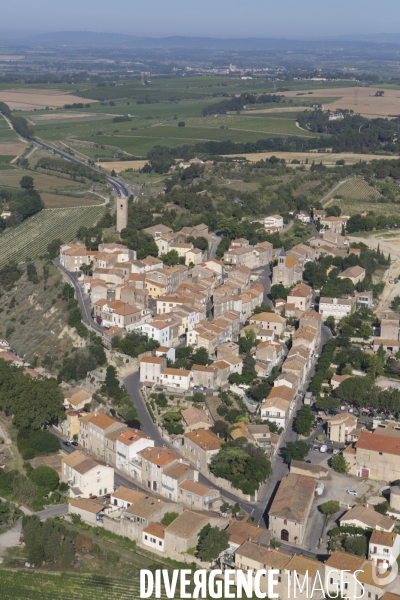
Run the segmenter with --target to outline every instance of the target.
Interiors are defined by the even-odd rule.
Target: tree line
[[[50,170],[70,175],[72,179],[76,179],[78,177],[84,177],[96,182],[105,181],[105,175],[98,173],[86,166],[62,159],[49,157],[46,156],[39,159],[34,169],[43,169]]]
[[[217,114],[225,114],[232,111],[241,111],[245,106],[250,105],[260,104],[279,103],[285,97],[281,95],[267,94],[257,95],[248,93],[244,93],[238,97],[234,97],[224,101],[214,103],[205,107],[202,111],[203,116],[207,116]]]

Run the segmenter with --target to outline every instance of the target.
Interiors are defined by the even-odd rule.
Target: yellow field
[[[263,159],[264,160],[275,156],[278,158],[286,160],[289,166],[297,167],[302,166],[297,164],[293,165],[290,164],[292,160],[299,160],[306,168],[308,166],[304,164],[307,158],[309,162],[308,167],[310,167],[312,161],[321,162],[327,166],[331,166],[335,165],[337,160],[345,160],[345,163],[350,165],[363,161],[370,162],[373,160],[378,160],[389,159],[396,160],[397,157],[393,156],[389,156],[369,154],[333,153],[328,152],[322,153],[315,151],[309,152],[268,152],[241,154],[238,154],[234,156],[245,158],[251,162],[256,162]],[[233,155],[223,155],[232,158]]]
[[[0,184],[18,187],[22,176],[27,175],[32,176],[34,180],[34,185],[37,190],[44,191],[50,191],[55,189],[53,188],[62,188],[66,193],[69,189],[72,192],[76,192],[88,187],[88,186],[66,178],[34,172],[22,169],[8,169],[0,171]]]
[[[325,108],[334,111],[340,109],[344,109],[353,110],[356,114],[360,114],[368,118],[387,117],[400,114],[400,90],[392,90],[386,89],[383,97],[374,97],[379,88],[359,87],[340,88],[330,89],[319,89],[316,87],[312,92],[320,98],[336,96],[340,96],[340,98],[326,105]],[[296,90],[289,92],[285,92],[285,97],[291,98],[296,98]]]
[[[33,89],[26,89],[22,88],[20,89],[0,90],[0,101],[7,103],[11,109],[24,110],[31,110],[35,108],[42,108],[47,106],[51,108],[56,108],[64,106],[65,104],[82,103],[82,98],[57,90]],[[92,100],[84,100],[90,103],[98,101]]]
[[[142,169],[144,165],[149,161],[145,160],[138,160],[136,161],[119,161],[105,162],[101,162],[100,165],[103,169],[109,171],[114,170],[117,174],[127,169],[132,169],[137,170]]]

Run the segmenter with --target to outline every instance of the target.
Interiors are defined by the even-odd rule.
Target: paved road
[[[102,173],[99,170],[91,166],[86,163],[75,158],[66,153],[54,148],[48,144],[41,141],[36,138],[32,138],[31,141],[43,148],[64,159],[74,163],[80,165],[84,166],[98,173]],[[109,182],[115,193],[119,197],[123,196],[128,197],[130,194],[129,189],[126,184],[114,177],[107,176],[107,181]]]
[[[270,295],[271,284],[271,280],[272,272],[270,264],[255,270],[254,273],[258,275],[256,283],[261,283],[264,288],[264,297],[263,299],[266,304],[272,305],[272,299]]]
[[[151,418],[140,390],[139,372],[131,375],[124,379],[124,384],[138,413],[141,424],[141,430],[155,440],[155,446],[162,446],[166,444],[166,442],[160,434],[158,429],[153,422]]]
[[[60,259],[58,258],[53,261],[59,270],[66,274],[74,288],[75,288],[76,296],[82,315],[82,320],[84,324],[96,332],[97,334],[102,335],[104,329],[92,319],[91,312],[90,296],[83,292],[82,285],[79,281],[76,273],[70,272],[60,264]]]
[[[258,505],[254,511],[253,516],[254,520],[262,527],[267,527],[267,513],[279,483],[289,472],[288,467],[278,449],[272,465],[273,472],[271,477],[264,486],[259,497]],[[293,421],[297,411],[301,405],[301,399],[303,394],[307,389],[314,374],[316,361],[315,361],[308,374],[304,385],[298,397],[297,403],[291,419],[284,434],[281,441],[280,448],[284,447],[288,441],[297,441],[298,437],[297,433],[293,429]],[[331,338],[331,332],[327,327],[323,326],[321,335],[320,348]]]
[[[211,245],[209,255],[209,259],[216,258],[216,252],[219,245],[222,239],[221,237],[217,236],[213,236],[212,240],[211,241]]]

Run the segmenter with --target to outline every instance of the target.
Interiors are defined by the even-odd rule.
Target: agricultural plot
[[[21,224],[6,231],[0,235],[0,268],[12,260],[21,261],[28,258],[32,259],[46,252],[49,242],[58,237],[62,242],[73,240],[80,226],[93,227],[104,213],[105,205],[88,207],[74,208],[45,209],[26,220]]]
[[[112,578],[94,574],[90,575],[62,574],[60,576],[42,573],[19,571],[0,571],[0,583],[3,600],[15,600],[19,599],[30,600],[69,600],[91,600],[95,598],[99,600],[132,600],[139,597],[139,578],[131,579]],[[167,597],[162,593],[162,599]]]
[[[341,198],[345,201],[348,200],[352,201],[375,202],[383,197],[378,190],[370,185],[362,178],[355,178],[345,182],[343,186],[339,188],[335,194],[335,196]]]
[[[88,193],[80,195],[74,197],[70,195],[65,195],[45,192],[41,194],[41,196],[43,201],[46,208],[78,207],[91,206],[97,205],[102,202],[102,198],[95,194]]]

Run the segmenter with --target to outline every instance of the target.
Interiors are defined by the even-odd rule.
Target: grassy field
[[[139,581],[138,577],[130,579],[113,578],[100,575],[81,575],[77,573],[61,574],[60,576],[42,573],[23,571],[9,571],[1,570],[0,575],[0,584],[2,591],[2,599],[7,600],[72,600],[91,600],[95,598],[99,600],[133,600],[139,597]],[[162,598],[166,598],[166,594],[162,594]]]
[[[18,142],[19,140],[18,136],[17,135],[14,131],[14,130],[10,128],[7,122],[1,114],[0,116],[0,144],[3,143]]]
[[[50,209],[43,210],[21,224],[6,231],[0,235],[0,268],[12,260],[22,261],[28,258],[32,259],[46,252],[49,242],[58,237],[63,243],[75,238],[78,229],[82,226],[91,227],[98,221],[104,212],[104,206],[88,206],[90,207]]]

